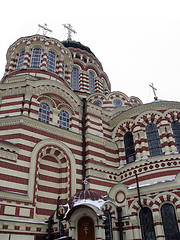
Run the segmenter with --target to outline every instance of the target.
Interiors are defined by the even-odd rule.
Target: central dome
[[[87,51],[89,53],[93,54],[95,57],[94,53],[90,50],[90,48],[84,45],[79,42],[68,40],[67,41],[63,41],[61,42],[64,46],[68,48],[69,47],[77,48],[83,50]]]

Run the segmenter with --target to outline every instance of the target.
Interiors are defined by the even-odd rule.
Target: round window
[[[100,100],[96,100],[92,103],[98,106],[102,106],[102,102]]]
[[[115,99],[114,98],[113,103],[116,107],[118,107],[122,106],[122,101],[119,99]]]

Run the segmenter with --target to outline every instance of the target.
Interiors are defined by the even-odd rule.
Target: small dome
[[[94,201],[103,200],[103,199],[100,194],[96,193],[95,191],[89,190],[82,190],[78,191],[75,195],[74,194],[71,198],[68,203],[71,209],[77,202],[82,202],[82,200],[86,201],[87,200]]]

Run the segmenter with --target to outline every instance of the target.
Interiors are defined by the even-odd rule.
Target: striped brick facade
[[[64,216],[63,224],[65,229],[65,233],[74,239],[78,240],[78,225],[83,215],[91,218],[94,224],[95,234],[94,239],[105,240],[106,236],[105,229],[106,219],[103,212],[108,211],[111,217],[113,239],[134,240],[142,239],[142,234],[139,213],[143,207],[147,207],[151,210],[157,239],[165,239],[165,235],[161,213],[161,208],[166,202],[174,207],[178,226],[180,222],[180,173],[180,157],[171,123],[180,121],[180,102],[157,101],[144,105],[138,97],[130,97],[119,91],[111,92],[110,83],[107,76],[104,72],[101,63],[89,49],[78,42],[78,46],[68,45],[55,39],[39,35],[21,38],[11,45],[7,53],[7,62],[4,76],[0,85],[0,205],[0,239],[7,240],[23,239],[32,240],[46,239],[48,235],[48,220],[51,215],[56,223],[52,226],[54,239],[59,233],[59,228],[56,210],[58,197],[60,197],[60,211]],[[147,137],[146,126],[152,123],[157,127],[162,154],[157,156],[151,156]],[[124,137],[127,132],[131,132],[133,137],[135,160],[127,165],[127,158]],[[42,47],[41,63],[39,68],[30,68],[33,47]],[[71,70],[76,66],[79,70],[79,91],[72,91],[71,86]],[[39,120],[40,103],[46,103],[50,107],[48,124]],[[56,54],[56,66],[54,72],[47,71],[48,50],[53,50]],[[65,110],[69,117],[69,129],[63,129],[60,124],[60,110]],[[102,197],[94,199],[78,199],[77,194],[81,191],[88,191]],[[93,72],[95,79],[95,93],[89,94],[89,72]],[[21,69],[17,69],[18,57],[23,48],[25,52],[24,61]],[[120,218],[118,214],[118,207],[122,210]],[[73,198],[74,202],[70,204]],[[137,184],[138,178],[139,189]]]

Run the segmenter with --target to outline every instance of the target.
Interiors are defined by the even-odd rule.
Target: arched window
[[[154,240],[156,239],[154,227],[153,219],[151,210],[147,207],[145,207],[141,209],[139,213],[140,223],[141,226],[142,240]]]
[[[71,86],[72,90],[79,90],[79,70],[77,68],[73,68],[71,75]]]
[[[60,111],[59,123],[59,127],[64,129],[69,130],[69,113],[67,111],[63,110]]]
[[[22,50],[19,55],[18,64],[17,65],[17,69],[21,69],[23,65],[25,53],[25,50]]]
[[[41,48],[34,48],[32,52],[31,67],[38,68],[40,67],[41,57],[41,52],[42,52]]]
[[[43,102],[41,102],[39,108],[39,113],[38,120],[39,120],[45,123],[49,123],[50,117],[50,107],[47,103]]]
[[[91,94],[95,92],[95,84],[94,75],[91,71],[89,74],[89,90]]]
[[[162,155],[162,151],[159,135],[157,127],[155,124],[150,124],[146,126],[146,130],[147,138],[150,154],[151,157]]]
[[[165,238],[167,240],[179,240],[180,238],[179,228],[178,227],[177,220],[175,212],[173,205],[166,203],[161,208],[161,213],[163,226],[164,230]]]
[[[104,214],[106,218],[105,223],[105,240],[112,240],[113,238],[112,223],[111,215],[109,211],[107,209],[106,211],[105,209]]]
[[[51,71],[55,72],[56,60],[56,55],[53,51],[49,51],[48,54],[48,55],[47,70],[50,71]]]
[[[130,163],[134,162],[136,158],[135,154],[135,150],[134,145],[133,136],[132,132],[126,132],[126,134],[124,136],[124,142],[126,157],[127,164]]]
[[[173,133],[175,140],[176,145],[178,153],[180,153],[180,123],[178,122],[172,122],[171,124],[173,132]]]

